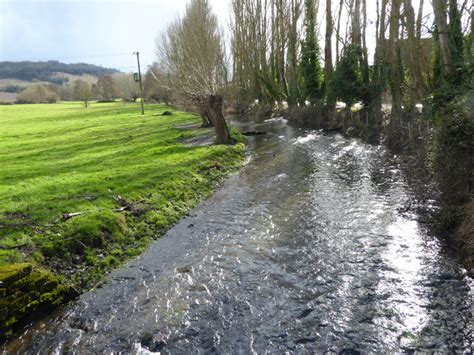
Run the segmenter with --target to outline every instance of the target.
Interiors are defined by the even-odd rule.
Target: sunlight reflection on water
[[[426,308],[427,301],[421,293],[417,292],[420,282],[423,278],[422,271],[423,266],[420,256],[425,254],[423,243],[417,222],[401,218],[397,218],[396,222],[390,225],[387,232],[392,238],[386,251],[381,255],[387,264],[393,268],[384,277],[396,281],[390,285],[385,286],[400,300],[394,304],[400,318],[401,324],[414,333],[420,330],[426,321],[427,317]],[[437,252],[433,252],[434,258]],[[396,284],[396,290],[393,289]]]

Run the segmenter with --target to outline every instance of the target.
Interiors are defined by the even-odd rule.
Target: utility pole
[[[141,71],[140,67],[139,52],[138,51],[133,53],[134,54],[136,54],[137,58],[138,72],[138,76],[140,89],[141,97],[141,111],[143,116],[144,114],[144,100],[142,82]]]

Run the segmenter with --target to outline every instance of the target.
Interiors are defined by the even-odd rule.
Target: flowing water
[[[453,258],[444,251],[438,240],[423,227],[417,209],[409,208],[417,203],[412,184],[408,185],[398,158],[381,146],[372,146],[353,139],[290,127],[283,119],[240,126],[244,130],[264,130],[268,134],[249,138],[250,152],[247,165],[229,179],[211,198],[194,210],[138,259],[110,275],[108,283],[99,289],[82,295],[77,304],[66,308],[28,330],[5,347],[4,353],[82,353],[115,352],[144,354],[155,352],[179,354],[194,353],[290,353],[412,351],[468,352],[472,351],[472,321],[473,281]],[[435,208],[429,200],[422,203],[425,209]],[[419,189],[430,188],[420,181]]]

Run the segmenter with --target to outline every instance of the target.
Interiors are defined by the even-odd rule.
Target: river
[[[4,354],[73,353],[81,354],[103,352],[180,354],[193,353],[332,353],[437,351],[466,353],[472,350],[472,307],[474,282],[423,224],[417,210],[408,208],[416,199],[412,182],[408,184],[399,159],[382,146],[369,145],[355,139],[292,127],[281,119],[248,124],[236,122],[242,130],[267,131],[266,135],[250,137],[247,163],[238,173],[232,176],[205,202],[192,211],[139,258],[110,274],[105,286],[82,295],[76,304],[63,308],[47,319],[32,326],[23,334],[5,346]],[[425,209],[436,208],[435,202],[424,201]],[[414,186],[423,189],[429,186]]]

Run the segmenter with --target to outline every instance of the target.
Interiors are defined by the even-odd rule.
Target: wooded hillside
[[[0,79],[14,79],[30,81],[44,81],[57,84],[61,84],[67,81],[67,78],[55,76],[55,73],[65,73],[75,75],[86,75],[84,74],[100,77],[106,75],[110,75],[118,72],[118,70],[103,67],[84,63],[67,64],[56,61],[36,62],[29,61],[13,62],[3,61],[5,62],[0,62]]]

